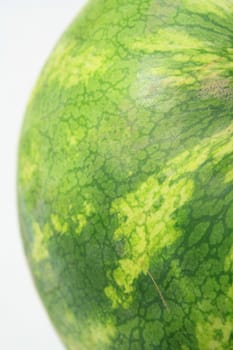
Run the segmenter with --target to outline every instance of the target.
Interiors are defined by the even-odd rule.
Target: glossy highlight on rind
[[[19,147],[18,178],[18,198],[21,229],[25,250],[37,288],[50,317],[67,349],[72,350],[216,350],[233,349],[233,126],[233,1],[149,0],[91,0],[64,34],[48,60],[34,89],[26,111]],[[156,283],[162,295],[155,287]]]

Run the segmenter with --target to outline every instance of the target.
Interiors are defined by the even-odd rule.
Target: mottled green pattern
[[[47,63],[38,81],[27,109],[20,142],[18,184],[20,218],[25,250],[40,294],[52,320],[68,350],[233,350],[233,97],[233,0],[127,0],[92,0],[63,36]],[[170,309],[165,308],[151,277],[156,280]]]

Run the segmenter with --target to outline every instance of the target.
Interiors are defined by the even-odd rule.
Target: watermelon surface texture
[[[20,138],[18,169],[18,196],[20,223],[25,250],[37,288],[50,317],[67,349],[74,350],[233,350],[233,54],[233,0],[94,0],[89,2],[64,34],[45,65],[29,101]]]

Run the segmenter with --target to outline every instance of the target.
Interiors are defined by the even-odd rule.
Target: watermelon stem
[[[169,307],[168,305],[162,293],[162,292],[159,287],[155,279],[150,271],[147,271],[147,272],[153,283],[159,295],[164,306],[167,310],[169,313],[170,311]]]

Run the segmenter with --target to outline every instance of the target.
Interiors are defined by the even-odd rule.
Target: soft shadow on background
[[[5,350],[62,350],[63,348],[52,327],[43,308],[33,285],[31,278],[24,256],[19,234],[16,205],[16,159],[18,138],[24,112],[31,90],[42,67],[47,57],[62,33],[86,1],[82,0],[10,0],[6,1],[0,0],[0,221],[1,225],[0,244],[0,349]]]

